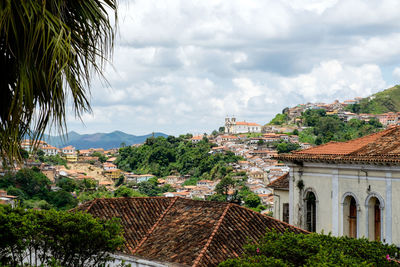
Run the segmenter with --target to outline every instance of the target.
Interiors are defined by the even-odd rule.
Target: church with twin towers
[[[240,121],[236,121],[236,119],[234,116],[228,117],[228,115],[225,119],[225,133],[228,134],[252,133],[261,133],[262,126],[256,123],[252,122]]]

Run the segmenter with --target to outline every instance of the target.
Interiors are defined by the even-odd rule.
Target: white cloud
[[[350,0],[346,1],[330,0],[323,1],[313,0],[234,0],[230,1],[216,0],[191,1],[179,0],[136,0],[121,2],[119,6],[119,37],[115,49],[113,67],[107,68],[106,75],[111,85],[104,88],[95,82],[92,92],[93,115],[84,115],[87,128],[82,129],[74,118],[69,119],[70,129],[87,132],[121,130],[132,133],[141,134],[158,131],[174,134],[210,131],[222,125],[225,114],[234,114],[240,118],[265,123],[284,107],[306,102],[342,100],[358,96],[366,96],[384,88],[395,81],[385,81],[383,77],[393,77],[400,80],[400,68],[396,68],[392,73],[381,73],[397,66],[400,55],[400,24],[398,20],[399,0]]]
[[[396,80],[400,80],[400,67],[397,67],[393,70],[392,74]]]

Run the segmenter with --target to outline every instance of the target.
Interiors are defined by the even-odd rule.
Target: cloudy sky
[[[343,100],[359,96],[367,96],[400,82],[400,1],[396,0],[297,0],[136,0],[124,1],[120,0],[118,36],[112,61],[105,71],[110,85],[106,87],[95,81],[91,93],[93,113],[82,116],[84,124],[71,115],[68,119],[68,129],[82,133],[107,132],[118,130],[139,135],[155,131],[173,134],[210,132],[223,124],[225,115],[235,115],[237,119],[265,124],[285,107],[308,102],[331,102],[336,99]]]

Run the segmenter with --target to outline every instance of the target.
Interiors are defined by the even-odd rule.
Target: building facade
[[[233,118],[225,118],[225,133],[228,134],[252,133],[261,133],[261,130],[262,126],[256,123],[248,122],[242,121],[244,122],[236,121],[236,118],[232,117]]]
[[[284,154],[276,157],[290,165],[289,182],[289,223],[300,227],[309,231],[331,233],[336,236],[348,236],[356,238],[365,237],[371,240],[376,240],[391,244],[400,245],[400,195],[393,192],[400,192],[400,127],[393,127],[384,131],[343,143],[330,143],[290,154]]]

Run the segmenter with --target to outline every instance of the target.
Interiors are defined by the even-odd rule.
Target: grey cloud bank
[[[239,118],[264,124],[285,107],[305,102],[342,100],[358,96],[366,96],[398,82],[400,78],[400,21],[398,17],[400,1],[358,1],[354,0],[340,1],[327,0],[323,1],[264,0],[244,1],[227,0],[177,1],[136,0],[132,1],[122,1],[119,6],[119,31],[112,65],[105,72],[111,86],[105,87],[95,81],[91,95],[93,113],[83,116],[84,126],[71,115],[68,119],[68,128],[82,133],[105,132],[120,130],[134,134],[144,134],[155,131],[171,134],[210,132],[222,125],[225,115],[234,114]]]

